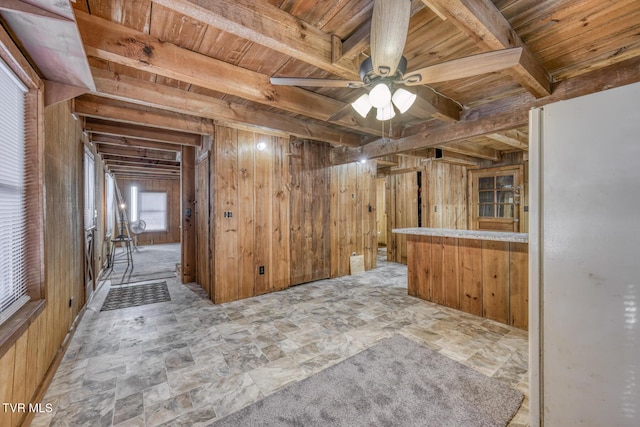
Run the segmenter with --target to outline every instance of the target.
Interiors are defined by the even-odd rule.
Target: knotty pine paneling
[[[211,227],[213,234],[210,244],[213,248],[210,274],[213,299],[215,304],[249,297],[264,293],[287,288],[290,282],[289,167],[289,139],[265,135],[248,131],[217,126],[209,165],[211,177],[210,199],[212,204]],[[256,149],[258,142],[264,142],[266,147],[261,151]],[[202,166],[197,169],[199,175],[205,171]],[[204,178],[197,176],[195,182],[203,182]]]
[[[162,231],[142,232],[137,237],[138,245],[151,245],[156,244],[179,243],[181,240],[181,234],[180,229],[181,217],[180,213],[181,207],[181,184],[179,179],[139,179],[117,178],[116,182],[124,199],[126,200],[128,217],[131,218],[131,187],[135,185],[138,189],[138,193],[143,192],[167,192],[167,230]],[[120,215],[118,210],[115,215]]]
[[[331,277],[337,277],[350,274],[350,258],[353,254],[364,255],[365,271],[376,267],[377,240],[377,232],[376,217],[377,205],[376,201],[377,193],[376,167],[375,162],[368,162],[364,164],[354,163],[331,167],[331,174]]]

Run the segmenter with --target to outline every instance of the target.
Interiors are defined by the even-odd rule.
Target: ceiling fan
[[[371,28],[370,45],[371,56],[360,64],[360,80],[323,79],[276,77],[269,79],[273,85],[349,88],[371,88],[369,93],[363,95],[352,103],[353,108],[364,118],[374,106],[377,110],[376,119],[381,120],[389,120],[395,116],[394,105],[400,113],[406,112],[416,99],[416,95],[401,87],[427,84],[469,77],[502,70],[517,65],[523,52],[521,47],[493,51],[465,57],[425,67],[406,73],[407,59],[402,55],[406,41],[411,11],[411,0],[374,0],[374,4]]]

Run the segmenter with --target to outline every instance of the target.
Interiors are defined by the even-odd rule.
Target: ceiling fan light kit
[[[395,117],[395,112],[392,104],[390,101],[387,105],[377,109],[376,119],[380,121],[384,121],[389,120]]]
[[[411,12],[411,0],[374,0],[374,4],[371,24],[370,47],[371,56],[361,63],[359,72],[361,81],[354,80],[271,77],[271,83],[278,85],[344,88],[371,88],[370,92],[361,96],[351,104],[355,111],[364,118],[374,106],[377,110],[376,115],[377,120],[389,120],[395,116],[394,105],[401,114],[406,112],[414,103],[418,96],[399,86],[408,86],[421,85],[465,78],[487,73],[497,72],[517,65],[521,61],[522,47],[517,47],[482,53],[427,66],[407,73],[407,59],[402,55],[406,42]]]
[[[365,118],[373,106],[372,105],[369,99],[369,94],[363,94],[355,101],[351,104],[358,114],[364,118]]]

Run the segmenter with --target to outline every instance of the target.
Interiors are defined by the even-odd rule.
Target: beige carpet
[[[214,423],[213,426],[389,426],[506,426],[523,401],[523,394],[502,382],[485,376],[455,361],[399,335],[381,341],[372,347],[317,374],[283,389]]]

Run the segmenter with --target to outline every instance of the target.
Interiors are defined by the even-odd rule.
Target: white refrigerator
[[[640,426],[640,82],[532,110],[530,116],[530,272],[530,398],[531,426]]]

